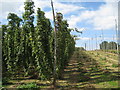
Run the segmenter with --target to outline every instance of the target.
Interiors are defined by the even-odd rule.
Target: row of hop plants
[[[19,73],[20,75],[21,73],[25,76],[29,76],[32,78],[47,79],[51,79],[53,76],[53,71],[54,63],[53,65],[54,59],[54,32],[49,19],[45,17],[45,13],[39,8],[38,8],[36,17],[35,15],[34,7],[34,2],[31,0],[27,1],[29,2],[24,2],[24,7],[25,11],[23,14],[21,18],[16,15],[18,14],[13,13],[9,13],[7,18],[8,22],[8,24],[6,25],[2,25],[2,53],[3,57],[2,61],[3,73],[3,83],[6,82],[7,79],[14,76]],[[70,58],[74,51],[75,47],[75,43],[74,38],[70,35],[71,29],[67,28],[69,27],[69,25],[66,20],[63,19],[63,15],[61,13],[57,13],[56,15],[57,39],[57,69],[56,67],[57,73],[57,77],[60,78],[62,73]],[[60,17],[58,16],[61,15]]]

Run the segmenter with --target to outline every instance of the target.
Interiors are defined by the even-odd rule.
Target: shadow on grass
[[[95,87],[91,85],[85,86],[83,85],[89,84],[85,81],[87,81],[91,78],[87,77],[89,76],[84,74],[89,73],[87,71],[79,67],[82,65],[85,65],[83,63],[79,62],[78,58],[80,58],[80,56],[79,56],[76,58],[75,56],[73,57],[72,58],[68,65],[64,71],[64,79],[62,80],[65,80],[69,83],[65,85],[66,84],[62,85],[58,85],[58,88],[71,89],[79,90],[80,89],[87,88],[87,86],[90,90],[90,88],[95,88]],[[86,58],[88,57],[84,56],[82,57]],[[95,89],[91,89],[93,90]]]
[[[110,69],[107,69],[100,67],[98,62],[90,56],[84,52],[81,52],[81,54],[79,54],[79,56],[78,60],[80,64],[79,67],[79,71],[81,72],[79,78],[80,78],[80,82],[83,81],[81,82],[87,81],[91,83],[91,84],[95,84],[103,82],[116,81],[118,80],[118,72],[115,72]],[[82,73],[82,71],[87,69],[88,68],[90,69],[86,72],[88,73]],[[81,63],[84,64],[82,63],[86,64],[87,68],[83,68],[86,66],[82,65],[81,64]],[[84,69],[81,69],[82,68]]]

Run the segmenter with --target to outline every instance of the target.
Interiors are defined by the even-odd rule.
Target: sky
[[[109,41],[107,42],[113,41],[117,42],[116,37],[116,26],[115,26],[118,22],[118,0],[53,0],[54,4],[55,12],[61,12],[63,15],[65,20],[67,20],[69,25],[69,28],[77,28],[78,30],[83,32],[82,34],[74,31],[71,32],[72,35],[77,35],[79,40],[76,40],[76,47],[85,47],[85,44],[87,50],[99,49],[99,44],[103,41]],[[22,17],[22,15],[24,12],[24,1],[26,0],[1,0],[0,3],[0,12],[3,14],[0,14],[0,20],[1,24],[7,24],[7,17],[8,13],[15,13],[20,17]],[[33,0],[35,4],[35,14],[36,16],[36,11],[38,7],[45,12],[45,16],[51,20],[51,24],[53,20],[52,14],[50,2],[50,0]],[[116,23],[115,21],[116,19]]]

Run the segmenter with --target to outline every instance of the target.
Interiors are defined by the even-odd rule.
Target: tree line
[[[104,42],[100,43],[100,49],[103,50],[116,50],[117,48],[117,43],[112,41],[111,42],[103,41]],[[120,44],[119,47],[120,49]]]
[[[54,64],[53,65],[54,59],[54,31],[52,27],[51,23],[49,19],[45,17],[45,13],[39,8],[37,10],[37,15],[35,15],[34,7],[34,3],[32,0],[28,0],[30,1],[24,2],[24,6],[25,12],[23,13],[21,19],[17,14],[13,13],[9,13],[7,19],[8,20],[8,24],[6,25],[2,25],[2,59],[3,83],[9,79],[14,77],[17,74],[22,74],[25,76],[30,76],[30,78],[37,78],[42,80],[46,79],[48,80],[52,78],[53,78],[53,74]],[[69,60],[74,51],[75,47],[75,43],[74,39],[70,33],[72,29],[68,29],[69,25],[67,22],[67,20],[64,20],[63,17],[62,13],[57,13],[56,16],[57,37],[57,63],[56,68],[57,74],[57,78],[61,78],[63,71],[63,70],[68,63]]]

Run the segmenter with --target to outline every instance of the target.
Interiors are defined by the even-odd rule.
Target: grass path
[[[102,65],[101,66],[105,68],[106,67],[110,68],[111,69],[113,70],[111,71],[115,70],[113,71],[118,71],[118,55],[117,54],[113,54],[101,51],[87,51],[89,52],[85,52],[88,54],[98,62],[100,62],[98,63]]]
[[[117,56],[118,55],[114,55],[112,54],[111,56],[111,53],[108,53],[100,51],[93,51],[89,52],[85,52],[88,53],[86,54],[90,56],[87,56],[92,58],[92,62],[95,62],[99,64],[95,66],[100,68],[94,70],[99,73],[94,75],[96,76],[93,76],[94,79],[93,81],[95,81],[94,84],[96,88],[118,88],[118,74],[119,74],[118,70],[118,66],[114,66],[113,67],[114,63],[116,65],[118,63]],[[96,57],[96,53],[100,53],[97,55]],[[94,77],[97,77],[96,80]],[[115,60],[116,62],[114,62]]]
[[[77,56],[74,55],[74,56],[69,63],[66,69],[65,70],[65,76],[63,77],[67,78],[68,88],[70,87],[75,88],[84,89],[89,88],[89,89],[106,88],[118,88],[118,67],[111,66],[114,64],[112,61],[114,61],[112,60],[116,61],[115,64],[117,64],[117,59],[116,59],[117,55],[110,56],[111,54],[103,52],[100,51],[98,56],[97,57],[95,53],[98,51],[96,51],[93,53],[94,52],[89,52],[85,51],[87,52],[82,52]],[[106,59],[101,60],[101,58],[103,58],[106,57]],[[92,53],[92,55],[90,54]],[[76,57],[78,58],[75,58]]]

